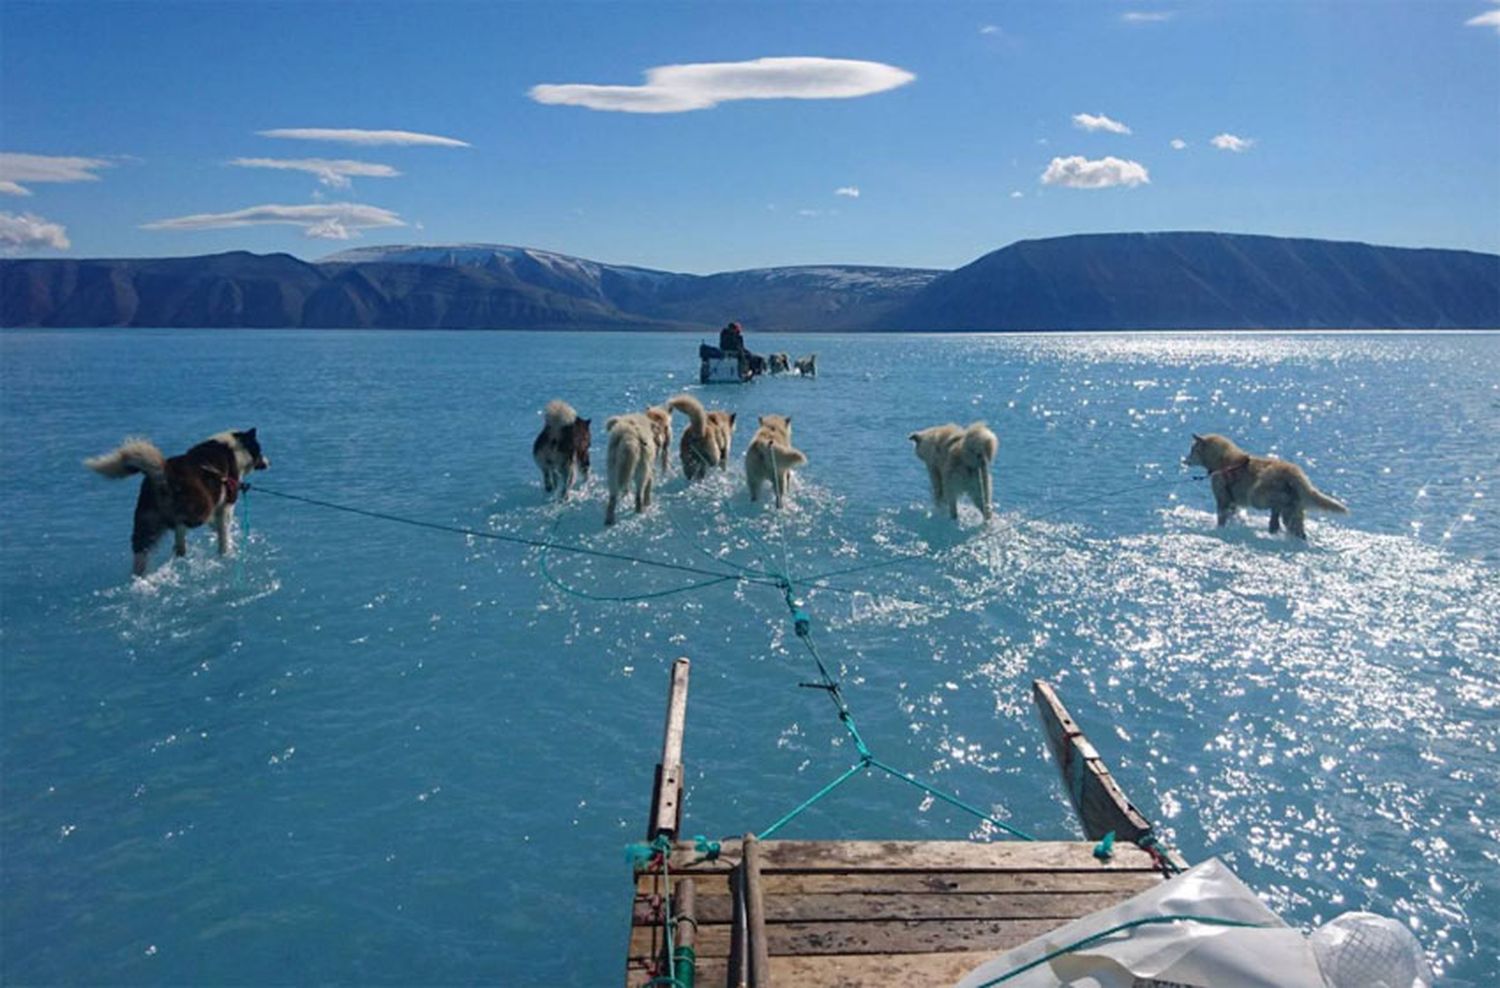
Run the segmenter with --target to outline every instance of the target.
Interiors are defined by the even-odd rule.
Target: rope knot
[[[705,860],[713,861],[718,859],[721,849],[720,841],[710,840],[704,835],[695,835],[695,850],[704,856]]]

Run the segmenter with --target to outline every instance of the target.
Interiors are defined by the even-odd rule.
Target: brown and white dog
[[[174,554],[186,555],[186,530],[204,525],[211,517],[216,526],[220,556],[228,554],[232,548],[230,526],[242,481],[252,471],[270,467],[253,428],[247,431],[229,431],[213,436],[180,455],[166,459],[157,447],[145,439],[128,439],[113,452],[83,461],[87,467],[109,478],[122,478],[136,474],[144,475],[137,500],[132,535],[133,575],[144,576],[150,550],[168,529],[175,533]]]
[[[605,423],[608,434],[607,461],[608,499],[604,523],[607,527],[615,524],[620,495],[633,487],[635,512],[639,513],[650,505],[654,483],[654,467],[658,457],[657,439],[658,423],[648,412],[641,412],[612,417]]]
[[[687,394],[680,394],[668,399],[667,406],[686,415],[691,423],[682,431],[680,446],[681,461],[684,473],[689,480],[702,479],[710,466],[727,469],[736,414],[719,410],[707,411],[697,399]]]
[[[946,508],[950,518],[957,520],[959,496],[964,494],[978,507],[987,521],[992,515],[992,485],[990,470],[998,449],[998,441],[994,433],[982,422],[975,422],[965,429],[951,423],[922,430],[908,435],[915,445],[915,453],[928,469],[933,499],[937,506]]]
[[[571,406],[559,399],[548,403],[544,410],[544,425],[533,444],[533,457],[541,472],[545,491],[549,493],[558,491],[560,500],[567,500],[576,481],[587,476],[590,465],[591,420],[580,418]]]
[[[790,470],[808,464],[806,455],[791,447],[791,418],[778,415],[764,415],[758,419],[759,428],[747,448],[745,462],[746,476],[751,501],[758,500],[760,488],[767,482],[772,484],[776,508],[780,509],[790,488]]]
[[[784,352],[770,353],[767,357],[768,372],[774,374],[789,373],[791,369],[791,363],[789,355]]]
[[[1250,455],[1224,436],[1212,434],[1202,436],[1194,434],[1189,454],[1184,459],[1184,464],[1202,466],[1207,470],[1216,502],[1218,527],[1224,527],[1238,506],[1270,510],[1269,532],[1277,533],[1283,520],[1292,536],[1306,540],[1305,515],[1309,508],[1344,514],[1348,513],[1348,507],[1314,487],[1301,468],[1287,461]]]

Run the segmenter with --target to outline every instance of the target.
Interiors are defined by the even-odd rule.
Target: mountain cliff
[[[846,330],[969,331],[1308,328],[1500,328],[1500,256],[1461,251],[1378,247],[1365,244],[1210,233],[1091,234],[1017,242],[955,271],[840,265],[770,268],[700,276],[608,264],[530,248],[486,244],[357,248],[309,264],[289,255],[237,252],[184,259],[0,260],[0,326],[299,327],[498,329],[711,329],[734,317],[755,331]]]

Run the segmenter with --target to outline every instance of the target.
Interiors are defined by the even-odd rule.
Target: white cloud
[[[1094,189],[1122,186],[1132,187],[1150,182],[1147,169],[1138,162],[1116,158],[1111,156],[1095,160],[1087,159],[1081,156],[1071,156],[1066,158],[1054,157],[1041,177],[1041,183],[1080,189]]]
[[[1075,127],[1091,132],[1104,131],[1119,134],[1132,134],[1131,129],[1123,123],[1112,119],[1105,115],[1093,115],[1085,113],[1076,113],[1071,117]]]
[[[346,240],[359,236],[362,229],[406,226],[397,213],[379,207],[350,203],[329,203],[292,206],[267,204],[226,213],[189,215],[146,223],[142,228],[156,230],[204,230],[266,225],[289,225],[302,227],[309,238]]]
[[[1222,133],[1211,139],[1210,144],[1216,148],[1237,153],[1244,152],[1254,145],[1254,139],[1244,138],[1228,133]]]
[[[1177,150],[1184,150],[1188,145],[1186,141],[1180,138],[1174,138],[1169,142],[1172,149]]]
[[[1011,192],[1009,197],[1012,199],[1018,199],[1024,197],[1024,193],[1018,190],[1015,190]]]
[[[797,211],[797,215],[801,217],[815,217],[823,215],[823,211],[815,209],[802,208]]]
[[[335,142],[366,146],[386,145],[407,146],[471,147],[467,142],[453,138],[409,131],[324,128],[281,128],[256,132],[261,136],[276,138]]]
[[[1129,11],[1121,14],[1121,20],[1130,23],[1155,23],[1169,21],[1173,13],[1161,11]]]
[[[528,95],[539,103],[581,106],[597,110],[643,113],[667,113],[706,109],[727,101],[747,99],[828,99],[862,97],[911,83],[916,75],[897,67],[876,62],[815,57],[776,57],[737,62],[666,65],[646,70],[644,85],[544,84],[533,86]]]
[[[40,249],[67,250],[71,245],[64,226],[46,220],[41,217],[28,213],[18,215],[7,212],[0,212],[0,253],[7,254]]]
[[[241,167],[300,171],[315,175],[320,183],[335,188],[346,189],[351,186],[350,177],[396,177],[402,174],[390,165],[343,159],[317,159],[235,158],[227,164]]]
[[[992,24],[985,24],[978,29],[978,33],[982,35],[992,35],[1001,33],[1001,29],[998,25]]]
[[[1480,14],[1465,21],[1465,26],[1478,27],[1493,27],[1500,33],[1500,9],[1496,9]]]
[[[836,189],[834,193],[837,196],[852,198],[859,198],[861,194],[860,188],[853,186],[844,186]]]
[[[19,196],[31,196],[31,190],[21,183],[59,183],[89,181],[97,181],[99,176],[93,173],[112,164],[104,159],[80,157],[50,156],[5,152],[0,152],[0,193]]]

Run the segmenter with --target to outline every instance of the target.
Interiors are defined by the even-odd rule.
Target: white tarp
[[[1312,947],[1300,931],[1289,927],[1217,859],[1211,859],[1112,908],[1086,916],[981,965],[960,981],[955,988],[979,988],[1057,949],[1131,920],[1172,915],[1193,915],[1258,924],[1257,928],[1231,927],[1190,922],[1138,926],[1060,956],[1001,982],[997,988],[1146,988],[1158,982],[1206,988],[1327,988]]]

